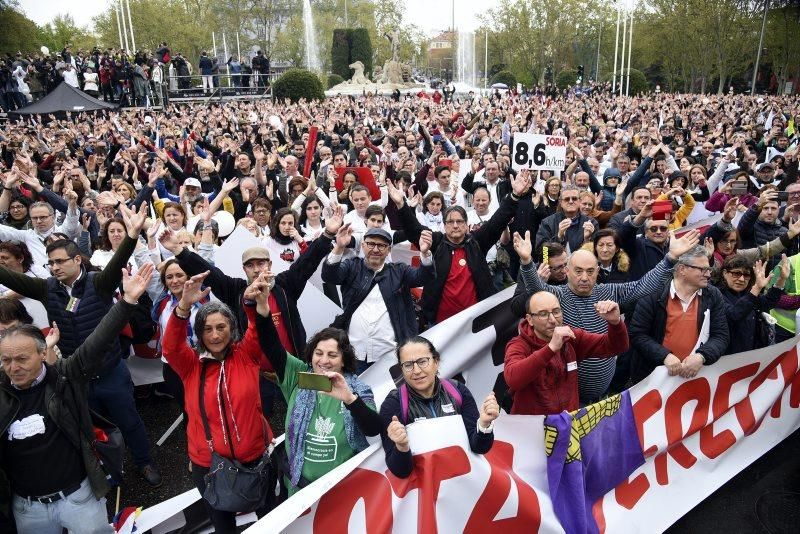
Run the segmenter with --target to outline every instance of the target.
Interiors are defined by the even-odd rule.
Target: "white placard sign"
[[[537,134],[528,134],[518,133],[514,135],[512,147],[512,168],[518,171],[522,169],[545,170],[562,171],[566,164],[566,150],[568,143],[566,137]]]

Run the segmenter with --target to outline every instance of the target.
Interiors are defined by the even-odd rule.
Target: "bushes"
[[[501,83],[506,84],[510,88],[515,88],[517,83],[516,77],[510,71],[504,70],[497,73],[491,80],[491,84]]]
[[[335,29],[333,33],[333,40],[331,50],[331,72],[339,76],[343,79],[350,79],[349,60],[350,55],[349,47],[348,30],[344,29]]]
[[[290,69],[283,74],[272,86],[273,94],[273,98],[277,100],[282,100],[288,97],[292,102],[296,102],[302,98],[309,100],[323,100],[325,97],[320,79],[311,71],[303,69]]]
[[[327,81],[327,88],[330,89],[335,86],[339,84],[344,82],[344,79],[340,76],[339,75],[334,73],[329,75]]]
[[[567,88],[575,85],[577,80],[577,70],[571,69],[568,69],[560,71],[556,78],[555,82],[557,87],[560,91],[562,91]]]
[[[335,29],[333,33],[333,40],[331,50],[331,72],[339,76],[344,80],[349,80],[352,74],[349,65],[356,61],[361,61],[364,66],[364,72],[368,77],[372,74],[373,62],[373,49],[368,31],[364,28],[356,28],[354,29]]]
[[[350,51],[349,64],[360,60],[364,66],[364,72],[367,77],[371,76],[373,68],[373,50],[369,34],[367,28],[356,28],[349,31]]]

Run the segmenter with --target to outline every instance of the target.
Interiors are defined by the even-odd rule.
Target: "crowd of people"
[[[250,59],[232,55],[225,62],[203,51],[199,58],[189,58],[178,52],[173,53],[165,41],[154,51],[143,49],[132,54],[122,49],[109,48],[104,50],[95,47],[90,50],[80,49],[74,50],[69,43],[59,52],[51,52],[45,48],[42,53],[6,55],[0,62],[0,111],[13,111],[37,101],[63,82],[93,97],[124,106],[148,106],[168,104],[170,92],[176,93],[202,84],[203,91],[210,91],[226,84],[237,89],[266,87],[271,62],[260,50]],[[230,83],[220,80],[221,74],[230,74]]]
[[[437,102],[425,95],[337,97],[318,102],[244,102],[206,105],[167,105],[163,111],[134,110],[33,118],[4,124],[0,144],[3,189],[0,198],[0,338],[3,492],[1,516],[20,532],[108,531],[102,500],[109,486],[92,451],[90,408],[118,425],[141,476],[155,487],[163,481],[136,407],[126,359],[131,355],[162,358],[164,386],[185,413],[190,469],[216,532],[234,532],[237,506],[214,480],[217,464],[258,473],[274,436],[266,418],[275,402],[286,402],[285,445],[271,453],[285,495],[290,496],[367,447],[369,437],[381,437],[389,470],[402,479],[414,471],[408,425],[432,417],[461,416],[473,453],[484,454],[492,448],[494,422],[502,413],[537,415],[576,409],[628,388],[662,365],[675,380],[689,379],[722,358],[793,337],[800,303],[800,184],[797,180],[800,104],[798,98],[661,94],[627,98],[596,91],[581,95],[514,94],[462,95]],[[505,347],[505,388],[476,399],[464,384],[438,376],[440,350],[420,333],[516,283],[511,309],[520,317],[518,333]],[[514,170],[512,145],[520,132],[564,136],[569,144],[564,169]],[[307,331],[298,301],[320,269],[319,289],[342,310],[319,332]],[[397,363],[398,386],[379,406],[360,373],[384,359]],[[219,246],[240,225],[259,242],[241,252],[242,278],[220,267]],[[409,265],[394,248],[408,241],[420,255]],[[263,514],[276,502],[271,498],[247,509]],[[145,354],[151,340],[156,354]]]

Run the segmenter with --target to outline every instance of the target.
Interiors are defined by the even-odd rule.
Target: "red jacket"
[[[504,378],[514,396],[511,414],[547,415],[576,410],[579,406],[577,362],[590,357],[597,358],[609,357],[625,352],[629,345],[626,326],[622,320],[616,325],[609,324],[607,334],[593,334],[578,328],[572,328],[577,339],[566,339],[559,353],[554,353],[545,341],[536,336],[527,321],[523,320],[519,326],[519,335],[510,340],[506,346],[504,372]]]
[[[242,340],[234,344],[224,362],[208,360],[204,391],[205,405],[215,451],[227,458],[231,456],[229,444],[232,440],[234,453],[237,460],[244,463],[258,459],[272,439],[272,431],[262,413],[259,389],[260,362],[263,357],[255,327],[255,306],[245,306],[249,326]],[[162,352],[171,367],[181,378],[185,391],[185,409],[188,415],[187,435],[189,456],[192,462],[205,467],[210,466],[211,453],[206,440],[199,407],[199,388],[202,366],[197,352],[188,345],[186,334],[186,321],[173,313],[168,322],[162,345]],[[221,392],[227,421],[227,444],[223,435],[218,398],[218,388],[221,366],[225,364],[225,380],[230,398],[229,403],[224,387]]]

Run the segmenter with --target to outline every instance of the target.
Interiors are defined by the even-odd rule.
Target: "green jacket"
[[[81,452],[86,472],[95,497],[101,499],[110,489],[105,474],[92,449],[94,435],[88,404],[88,384],[105,362],[104,348],[108,346],[128,321],[135,306],[121,300],[113,306],[94,331],[70,357],[61,359],[51,366],[47,364],[45,398],[49,415],[67,437]],[[18,413],[19,399],[7,375],[0,371],[0,439],[6,439],[6,432]],[[7,459],[0,456],[0,511],[10,516],[11,490],[5,470]]]

